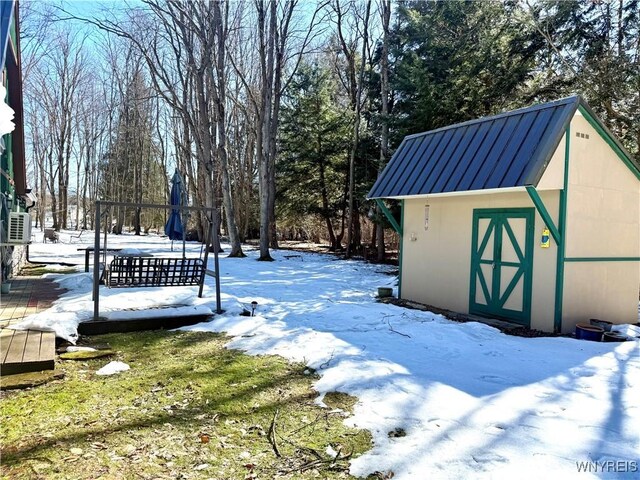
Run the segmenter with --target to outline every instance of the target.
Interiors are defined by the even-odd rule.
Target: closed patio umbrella
[[[165,233],[172,241],[177,240],[183,240],[183,257],[185,253],[184,248],[185,232],[182,213],[179,209],[172,209],[170,213],[169,217],[165,226]],[[183,206],[183,180],[177,168],[171,180],[170,205],[175,206]],[[172,244],[172,252],[173,250],[173,242]]]

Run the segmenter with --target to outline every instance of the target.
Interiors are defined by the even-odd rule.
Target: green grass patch
[[[353,413],[353,408],[357,402],[357,398],[354,397],[342,392],[329,392],[325,394],[323,401],[328,407],[334,409],[338,408]]]
[[[277,356],[250,356],[224,348],[225,336],[211,333],[155,331],[105,335],[91,338],[92,342],[110,344],[116,355],[112,358],[60,363],[57,367],[65,372],[65,378],[30,390],[2,392],[0,402],[0,441],[2,449],[2,476],[12,478],[213,478],[246,479],[265,478],[347,478],[348,460],[371,448],[371,438],[369,432],[345,428],[342,413],[317,407],[314,403],[317,394],[311,387],[317,376],[304,374],[304,365],[290,363]],[[99,377],[94,372],[112,360],[125,361],[132,370],[110,377]],[[336,460],[325,452],[329,445],[339,454]],[[340,394],[340,404],[354,403],[344,397]]]
[[[53,268],[47,265],[27,264],[20,269],[20,275],[25,276],[40,276],[51,273],[54,274],[68,274],[77,273],[77,269],[74,267]]]
[[[92,359],[106,357],[114,355],[116,353],[112,350],[107,350],[84,351],[70,352],[63,353],[59,355],[59,358],[63,360],[75,360],[75,361]]]
[[[64,372],[57,370],[49,370],[51,371],[30,372],[6,376],[1,378],[0,387],[2,390],[17,389],[23,389],[38,386],[54,380],[64,378]]]

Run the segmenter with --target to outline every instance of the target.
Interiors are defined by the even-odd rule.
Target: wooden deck
[[[51,332],[12,330],[12,325],[18,324],[27,316],[41,312],[51,307],[53,303],[65,290],[58,288],[58,283],[46,278],[25,276],[18,276],[13,279],[11,293],[0,295],[0,373],[3,377],[14,374],[34,372],[54,369],[55,345],[55,334]],[[9,381],[5,379],[3,386]]]
[[[7,375],[53,369],[54,368],[55,346],[55,334],[52,332],[44,332],[32,330],[20,331],[7,328],[0,329],[0,375]]]

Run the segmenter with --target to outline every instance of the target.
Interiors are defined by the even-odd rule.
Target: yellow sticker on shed
[[[541,248],[549,248],[550,246],[550,232],[548,228],[544,228],[542,231],[541,240],[541,245],[540,243]]]

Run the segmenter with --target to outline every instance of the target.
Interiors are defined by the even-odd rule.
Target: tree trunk
[[[378,167],[378,177],[380,176],[385,166],[388,159],[389,127],[389,32],[391,9],[391,0],[381,0],[381,11],[383,32],[382,45],[382,50],[380,62],[381,80],[381,128],[380,159]],[[383,222],[380,221],[382,213],[381,209],[376,204],[376,212],[377,262],[383,262],[386,258]]]
[[[333,227],[329,210],[329,203],[325,175],[325,167],[324,160],[320,154],[319,175],[322,200],[323,216],[324,217],[330,242],[330,251],[336,251],[337,247],[337,242]],[[321,153],[321,137],[318,138],[319,152]]]
[[[359,218],[357,218],[356,203],[354,199],[355,179],[355,162],[358,148],[361,110],[361,98],[364,80],[365,61],[368,42],[368,26],[370,14],[371,0],[367,0],[366,11],[363,21],[362,46],[358,78],[355,95],[353,136],[349,161],[349,183],[347,235],[345,258],[350,258],[352,254],[353,248],[359,246],[359,233],[354,230],[359,229]],[[351,70],[355,73],[355,68]]]
[[[262,90],[259,120],[261,121],[260,130],[260,141],[256,147],[261,149],[259,171],[260,211],[260,261],[273,261],[269,251],[269,246],[271,193],[272,191],[270,181],[272,177],[270,170],[271,164],[270,149],[273,93],[274,61],[275,50],[277,13],[275,0],[269,0],[270,11],[269,16],[269,29],[265,38],[265,11],[263,5],[256,3],[258,10],[258,22],[261,45],[266,46],[266,52],[261,48],[260,57],[262,76]]]
[[[225,112],[226,92],[225,69],[225,31],[219,2],[213,2],[215,28],[217,36],[217,57],[216,65],[217,89],[214,88],[214,102],[217,110],[216,115],[218,133],[217,137],[218,141],[217,149],[222,177],[222,185],[223,201],[229,238],[231,245],[231,251],[228,257],[245,257],[241,247],[235,216],[235,210],[232,198],[227,149],[226,117]]]

